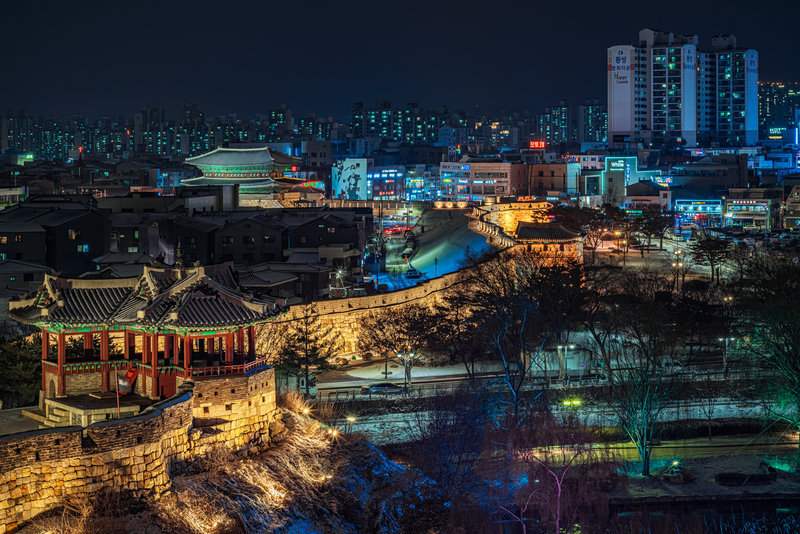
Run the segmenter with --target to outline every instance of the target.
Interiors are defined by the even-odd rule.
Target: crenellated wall
[[[184,383],[178,395],[152,406],[136,417],[101,422],[85,427],[66,427],[28,432],[0,437],[0,534],[15,530],[19,524],[60,505],[66,496],[84,498],[100,490],[129,491],[137,495],[158,495],[170,487],[170,474],[176,464],[198,458],[220,446],[236,451],[257,451],[270,444],[270,428],[273,433],[282,429],[276,403],[273,369],[267,369],[245,376],[213,378]]]
[[[369,315],[386,308],[400,307],[412,303],[432,305],[443,296],[444,292],[460,280],[461,275],[457,272],[433,279],[411,288],[377,295],[320,301],[313,304],[316,308],[316,315],[320,317],[322,323],[333,327],[335,336],[339,338],[341,342],[340,354],[349,354],[357,351],[358,319],[364,316]],[[305,315],[311,305],[293,305],[286,314],[275,320],[276,323],[290,322]]]

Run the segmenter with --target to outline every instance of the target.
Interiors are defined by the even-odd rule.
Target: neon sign
[[[545,141],[530,141],[530,149],[545,149],[546,145]]]

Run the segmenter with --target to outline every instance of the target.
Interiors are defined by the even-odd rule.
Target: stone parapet
[[[37,515],[61,505],[65,497],[87,498],[101,490],[127,491],[140,496],[157,495],[167,490],[171,483],[170,474],[177,463],[192,461],[219,447],[225,447],[235,452],[259,450],[270,443],[270,424],[280,418],[276,404],[273,369],[267,369],[245,376],[206,379],[184,383],[178,394],[148,408],[139,415],[124,419],[99,422],[86,427],[68,427],[35,431],[0,437],[0,534],[11,531]]]

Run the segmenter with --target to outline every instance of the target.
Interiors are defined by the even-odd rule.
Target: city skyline
[[[791,17],[780,17],[770,10],[755,11],[746,2],[726,6],[724,12],[709,6],[673,2],[671,12],[616,12],[605,7],[576,5],[568,19],[560,7],[496,4],[490,9],[461,4],[459,10],[413,3],[393,12],[356,1],[344,9],[320,3],[308,3],[300,7],[275,6],[223,7],[212,3],[159,5],[157,9],[119,6],[113,20],[97,4],[85,3],[76,8],[34,3],[9,7],[6,14],[21,23],[10,26],[0,39],[1,48],[16,51],[9,66],[15,83],[4,85],[0,92],[3,108],[26,109],[33,115],[82,116],[93,118],[133,115],[145,103],[161,102],[167,110],[179,110],[185,100],[195,102],[211,116],[233,113],[252,116],[284,103],[299,114],[310,112],[343,119],[354,101],[372,102],[383,97],[398,103],[419,102],[431,109],[442,105],[471,112],[536,111],[564,99],[574,105],[586,98],[605,98],[605,48],[631,41],[631,30],[647,27],[705,36],[728,32],[760,52],[760,79],[791,81],[800,61],[773,36],[789,30]],[[748,20],[748,24],[730,24],[725,20]],[[686,23],[687,8],[693,14],[691,23]]]

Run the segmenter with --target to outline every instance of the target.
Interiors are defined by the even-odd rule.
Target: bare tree
[[[662,373],[653,354],[644,351],[638,346],[628,347],[618,343],[615,353],[618,364],[611,383],[609,402],[622,429],[635,446],[642,462],[642,476],[649,476],[651,454],[654,443],[660,432],[658,420],[662,412],[674,403],[677,381],[674,376],[668,376]]]
[[[469,293],[469,287],[464,284],[455,284],[445,293],[441,301],[432,308],[432,329],[419,334],[426,336],[426,341],[431,350],[447,355],[452,362],[461,362],[470,380],[476,378],[476,362],[487,357],[486,345],[482,330],[478,328],[478,320],[470,303],[472,297]]]
[[[585,286],[586,292],[580,317],[581,323],[584,328],[590,335],[597,350],[597,356],[605,372],[607,376],[612,372],[611,355],[609,348],[620,328],[615,308],[615,299],[621,292],[621,273],[616,269],[604,267],[586,269]]]
[[[731,243],[728,239],[716,236],[708,232],[703,232],[699,237],[698,241],[690,247],[691,254],[694,260],[698,265],[709,266],[711,273],[710,277],[712,284],[716,279],[719,283],[719,274],[718,270],[730,256]]]
[[[522,386],[530,375],[532,363],[540,357],[548,335],[543,329],[543,322],[538,313],[538,307],[531,291],[535,270],[536,254],[520,250],[513,250],[495,255],[477,263],[463,273],[464,283],[470,297],[469,304],[475,312],[476,325],[486,338],[487,347],[494,358],[502,364],[502,374],[500,379],[509,395],[514,421],[519,422],[521,417],[520,407]]]
[[[399,307],[381,309],[360,319],[358,333],[358,347],[365,352],[383,355],[387,361],[394,359],[403,365],[404,371],[404,383],[406,387],[412,383],[412,368],[422,360],[431,358],[430,352],[426,350],[426,334],[431,328],[433,316],[429,308],[419,304],[414,303]]]
[[[745,277],[735,304],[745,313],[749,321],[746,343],[749,349],[777,371],[779,378],[767,393],[771,400],[769,414],[772,419],[785,425],[786,430],[800,431],[800,307],[797,302],[797,296],[800,292],[800,266],[790,259],[774,255],[753,255],[745,269]],[[797,469],[800,470],[800,447],[797,456]]]

